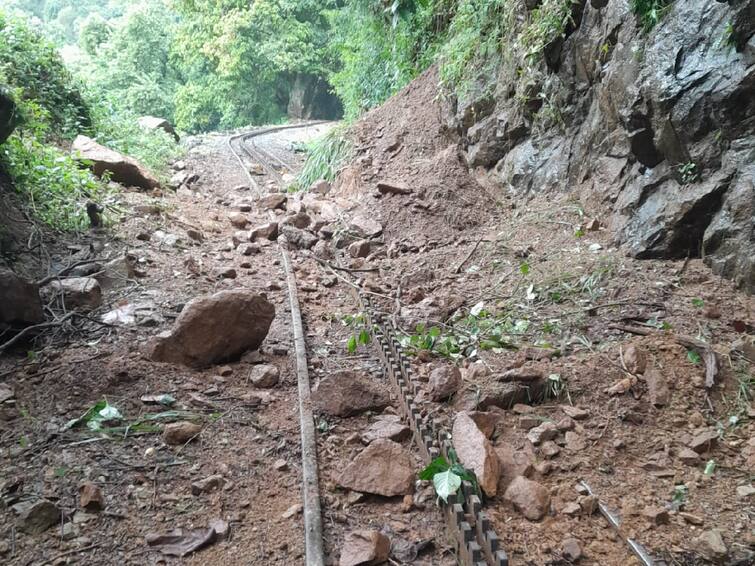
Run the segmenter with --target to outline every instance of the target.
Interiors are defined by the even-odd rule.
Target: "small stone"
[[[276,222],[272,222],[257,227],[250,231],[249,239],[253,241],[258,238],[267,239],[273,241],[277,239],[279,231],[279,227]]]
[[[376,440],[383,439],[387,439],[399,442],[408,439],[411,435],[411,429],[400,422],[384,419],[380,419],[373,423],[370,427],[361,437],[361,440],[368,444]]]
[[[163,439],[166,444],[173,445],[183,444],[189,441],[195,437],[201,432],[202,428],[199,424],[187,421],[181,421],[165,425],[163,433]]]
[[[528,520],[535,521],[542,519],[548,511],[550,503],[550,495],[548,490],[543,486],[537,482],[529,480],[521,476],[517,476],[509,485],[504,495],[504,499],[512,503],[516,509],[522,513]]]
[[[736,492],[738,497],[743,499],[751,497],[755,492],[755,488],[751,485],[743,485],[737,487]]]
[[[105,505],[103,495],[99,486],[91,482],[84,482],[79,489],[79,499],[81,508],[90,511],[99,511],[103,509]]]
[[[566,449],[572,452],[578,452],[584,450],[586,447],[586,443],[583,437],[579,434],[573,431],[567,431],[565,434],[566,445]]]
[[[208,526],[214,530],[216,534],[218,540],[223,540],[227,539],[229,534],[230,528],[229,523],[224,520],[219,518],[214,519],[210,520]]]
[[[460,370],[455,366],[444,365],[434,369],[431,373],[428,384],[430,397],[434,401],[441,401],[447,399],[458,391],[462,383]]]
[[[231,267],[226,268],[222,268],[217,271],[217,277],[221,279],[237,279],[237,273],[235,269]]]
[[[575,420],[583,420],[589,417],[590,413],[586,410],[578,407],[574,407],[569,405],[563,405],[559,408],[569,417]]]
[[[369,240],[359,240],[349,245],[348,248],[349,255],[354,258],[365,258],[369,255],[371,246]]]
[[[534,415],[521,415],[518,419],[518,427],[524,430],[530,430],[542,424],[543,424],[543,419]]]
[[[14,506],[14,510],[19,513],[17,524],[18,529],[29,534],[40,534],[52,526],[58,523],[61,514],[59,509],[51,502],[45,499],[41,499],[33,502],[25,502]]]
[[[695,411],[690,415],[689,419],[689,423],[696,428],[702,427],[706,424],[705,417],[699,411]]]
[[[533,445],[537,446],[544,441],[555,439],[558,435],[558,428],[551,422],[546,422],[528,431],[527,437]]]
[[[569,502],[562,508],[562,513],[569,516],[578,516],[581,512],[581,508],[579,504],[575,502]]]
[[[702,532],[697,538],[693,539],[693,545],[703,556],[709,560],[716,562],[726,557],[729,552],[722,538],[721,531],[717,529]]]
[[[579,504],[583,514],[589,516],[594,514],[599,508],[599,501],[597,497],[593,495],[583,495],[578,498],[578,504]]]
[[[346,536],[341,551],[339,566],[354,566],[378,564],[385,562],[389,557],[391,544],[389,539],[379,531],[373,530],[350,531]]]
[[[657,506],[647,506],[642,511],[642,515],[646,517],[651,524],[658,526],[668,524],[670,521],[669,513],[665,508]]]
[[[670,391],[666,379],[659,370],[652,368],[645,373],[645,377],[647,385],[651,404],[659,408],[668,405],[670,398]]]
[[[521,403],[516,403],[511,408],[512,412],[518,415],[524,415],[531,414],[535,412],[535,408],[529,405]]]
[[[232,375],[233,373],[233,368],[229,366],[225,365],[227,366],[221,366],[218,370],[219,375],[223,376],[224,377],[228,377]]]
[[[284,194],[278,193],[273,193],[268,195],[267,195],[260,198],[257,203],[260,208],[264,210],[270,210],[281,209],[285,210],[286,206],[287,198]]]
[[[413,190],[403,183],[396,181],[379,181],[377,184],[378,191],[382,194],[409,195]]]
[[[237,250],[241,255],[245,256],[249,256],[260,253],[260,249],[258,245],[249,243],[242,243],[238,245]]]
[[[274,462],[273,467],[278,471],[285,471],[289,469],[289,466],[287,461],[283,459],[279,459]]]
[[[714,430],[710,430],[697,434],[689,444],[690,448],[699,454],[708,452],[716,446],[718,442],[718,433]]]
[[[346,466],[338,478],[338,483],[342,486],[351,490],[391,497],[398,495],[404,495],[413,491],[415,475],[414,467],[408,451],[399,444],[387,439],[381,439],[373,442]]]
[[[630,344],[623,352],[623,360],[627,370],[628,371],[633,374],[642,374],[645,372],[647,364],[647,353],[643,348],[639,347],[634,344]]]
[[[261,364],[253,367],[250,373],[250,378],[254,386],[262,388],[270,388],[275,386],[279,381],[279,371],[277,367],[270,364]]]
[[[361,214],[353,217],[349,224],[349,230],[358,236],[364,238],[370,238],[378,236],[383,231],[383,227],[381,223],[377,221],[371,216],[365,214]]]
[[[78,535],[78,528],[72,523],[68,522],[63,525],[62,529],[61,534],[63,540],[70,540],[74,538]]]
[[[284,519],[289,519],[302,512],[303,508],[301,504],[294,504],[285,511],[281,516]]]
[[[402,507],[402,512],[407,513],[411,512],[414,506],[414,500],[413,495],[408,494],[403,497],[402,504],[401,509]]]
[[[680,512],[679,515],[684,521],[688,523],[696,526],[700,526],[704,524],[704,521],[702,517],[686,512]]]
[[[680,450],[678,456],[679,460],[686,465],[695,466],[700,462],[700,457],[697,452],[688,448],[684,448]]]
[[[540,451],[545,458],[552,459],[560,453],[560,448],[552,441],[547,441],[542,443],[540,447]]]
[[[570,562],[577,562],[582,556],[582,551],[579,540],[573,537],[569,537],[562,542],[562,554],[563,558]]]
[[[199,494],[215,491],[222,488],[226,484],[226,480],[220,475],[215,474],[207,477],[201,480],[193,482],[191,485],[191,491],[193,495],[201,495]]]
[[[234,212],[229,215],[229,220],[232,225],[237,228],[244,229],[249,223],[247,216],[239,212]]]

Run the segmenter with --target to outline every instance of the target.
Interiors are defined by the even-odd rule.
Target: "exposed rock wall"
[[[513,94],[514,74],[499,72],[494,95],[479,96],[458,104],[453,124],[461,135],[469,165],[483,171],[512,193],[573,190],[582,201],[611,210],[610,226],[618,241],[638,257],[704,257],[715,272],[730,277],[751,293],[755,287],[755,0],[675,0],[659,24],[649,33],[643,31],[627,0],[581,0],[574,5],[574,21],[565,38],[546,47],[542,79],[532,90],[540,94],[525,104]]]
[[[16,105],[12,99],[3,89],[0,85],[0,143],[5,142],[14,129],[17,121],[16,112]]]
[[[319,77],[299,73],[296,77],[289,93],[289,99],[287,109],[288,117],[296,119],[339,119],[343,114],[343,108],[337,97],[331,93],[327,82]]]

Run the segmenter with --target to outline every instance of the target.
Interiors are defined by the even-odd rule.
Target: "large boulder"
[[[173,125],[166,119],[152,116],[146,116],[139,118],[138,123],[140,127],[146,130],[154,130],[161,129],[174,138],[176,142],[180,141],[180,138],[176,132]]]
[[[467,413],[461,412],[455,418],[452,430],[453,445],[461,463],[466,467],[474,471],[480,486],[486,495],[492,496],[496,495],[500,473],[500,463],[495,451],[486,436],[478,427],[474,420]]]
[[[25,325],[41,323],[44,319],[44,315],[37,285],[22,279],[10,270],[0,268],[0,325],[6,324],[11,325]]]
[[[15,102],[13,100],[5,91],[1,86],[0,89],[0,143],[4,143],[13,131],[18,121]]]
[[[380,439],[374,441],[365,449],[343,470],[338,479],[338,484],[351,490],[390,497],[412,493],[415,476],[415,471],[408,451],[398,443],[387,439]]]
[[[90,162],[94,173],[98,176],[103,176],[106,172],[110,172],[112,180],[127,186],[133,186],[148,190],[157,189],[160,185],[158,180],[138,162],[132,158],[105,147],[88,137],[80,135],[74,141],[72,147],[72,155],[79,160]]]
[[[265,296],[242,290],[230,290],[219,292],[213,295],[196,298],[188,303],[176,321],[173,329],[157,336],[149,346],[148,355],[154,361],[175,363],[193,367],[206,367],[213,364],[237,358],[247,351],[257,349],[266,337],[275,314],[275,309]]]
[[[372,380],[361,374],[351,371],[340,371],[320,381],[316,388],[312,393],[312,400],[317,411],[332,416],[346,417],[356,415],[369,410],[379,411],[388,406],[390,402],[388,394]]]
[[[101,305],[102,301],[102,289],[97,279],[93,277],[72,277],[53,281],[43,289],[43,294],[48,297],[56,297],[67,308],[79,308],[87,310],[95,309]]]

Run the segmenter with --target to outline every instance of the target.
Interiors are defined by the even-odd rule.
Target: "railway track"
[[[341,272],[340,278],[349,284],[358,309],[366,315],[374,333],[376,352],[384,376],[390,384],[399,403],[400,414],[411,429],[414,444],[421,460],[426,464],[441,455],[448,459],[452,448],[451,434],[432,416],[433,410],[417,401],[418,385],[389,316],[382,312],[350,276]],[[296,356],[303,473],[303,499],[306,555],[306,566],[319,566],[325,563],[322,513],[320,501],[317,453],[314,420],[311,408],[309,378],[305,338],[295,276],[292,266],[289,247],[284,235],[277,239],[286,275]],[[440,504],[440,512],[446,525],[448,538],[454,547],[456,562],[462,566],[508,566],[509,558],[485,510],[482,495],[470,482],[463,482],[460,492]],[[310,127],[324,122],[313,122],[305,124],[266,128],[229,137],[228,144],[258,197],[264,196],[250,170],[251,163],[261,165],[265,173],[282,184],[284,172],[294,172],[295,165],[268,151],[258,143],[258,138],[283,131]],[[646,566],[657,564],[643,546],[622,534],[619,522],[602,502],[598,508],[608,523],[626,543],[640,563]],[[271,210],[268,214],[271,221],[277,221]]]
[[[319,497],[317,460],[313,417],[310,399],[310,383],[307,366],[306,349],[295,277],[285,236],[281,235],[277,240],[286,274],[296,355],[303,464],[303,496],[306,561],[307,566],[318,566],[324,563],[321,510]],[[395,335],[385,324],[380,314],[373,309],[368,297],[356,291],[355,297],[364,311],[370,313],[371,322],[378,328],[379,354],[384,373],[389,379],[400,402],[401,414],[412,430],[415,445],[425,463],[442,454],[447,457],[451,447],[448,431],[441,431],[420,412],[414,402],[416,387],[406,358],[401,350]],[[458,497],[450,497],[442,512],[450,537],[454,544],[458,563],[464,566],[507,566],[508,559],[482,508],[482,503],[471,484],[466,481]],[[245,162],[245,158],[259,165],[280,183],[284,178],[280,170],[293,171],[293,166],[259,146],[255,138],[286,130],[309,127],[322,122],[303,125],[273,127],[228,137],[228,146],[243,169],[252,188],[261,198],[262,192]],[[276,216],[269,211],[269,217],[273,222]]]

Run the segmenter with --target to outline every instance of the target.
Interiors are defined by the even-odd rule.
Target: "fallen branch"
[[[88,264],[93,263],[100,261],[99,259],[95,258],[84,260],[76,262],[64,268],[55,274],[46,277],[36,282],[37,287],[42,287],[48,283],[54,280],[58,279],[67,275],[71,271],[77,267]]]
[[[70,312],[61,318],[56,320],[35,325],[27,327],[22,330],[12,338],[6,342],[0,345],[0,354],[13,345],[18,342],[26,336],[38,330],[39,330],[61,326],[65,322],[76,314],[75,312]]]
[[[718,361],[716,354],[711,345],[701,340],[688,336],[682,335],[670,334],[678,344],[697,352],[705,363],[705,370],[706,374],[705,383],[706,388],[711,388],[715,383],[715,379],[719,370]],[[668,334],[648,329],[634,326],[615,324],[608,327],[633,334],[645,336],[654,335],[664,335]]]
[[[456,267],[453,272],[454,274],[458,274],[461,270],[463,266],[473,255],[483,240],[485,236],[481,236],[467,255]]]

